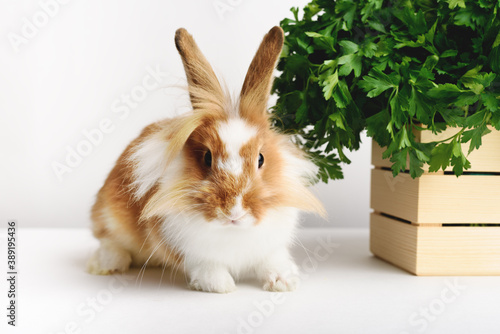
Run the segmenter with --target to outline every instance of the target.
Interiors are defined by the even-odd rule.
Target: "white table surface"
[[[182,274],[171,280],[170,272],[166,272],[160,285],[162,269],[148,269],[140,283],[135,281],[140,270],[134,269],[120,278],[110,276],[91,276],[84,271],[86,259],[98,244],[87,229],[19,229],[18,328],[6,326],[6,315],[2,314],[1,333],[252,333],[478,333],[500,333],[500,277],[415,277],[372,256],[368,248],[368,229],[309,229],[300,231],[299,238],[307,252],[299,245],[292,251],[303,273],[301,285],[297,291],[282,294],[263,291],[258,283],[253,281],[239,282],[237,292],[223,295],[189,291]],[[2,269],[5,274],[6,251],[5,230],[1,230]],[[0,292],[3,311],[7,305],[6,280],[2,279]]]

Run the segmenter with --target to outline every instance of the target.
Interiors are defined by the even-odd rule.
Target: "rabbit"
[[[200,51],[192,36],[182,27],[175,32],[175,45],[181,57],[186,74],[192,112],[178,117],[162,120],[145,127],[140,135],[132,141],[119,158],[99,192],[91,213],[93,234],[100,242],[100,246],[88,261],[87,270],[92,274],[104,275],[125,272],[132,265],[154,265],[183,270],[190,288],[207,292],[227,293],[236,289],[235,281],[242,276],[252,276],[261,282],[265,291],[294,291],[298,282],[298,269],[289,252],[297,225],[300,210],[324,215],[324,206],[307,188],[316,178],[318,168],[293,142],[290,137],[273,129],[267,105],[273,79],[273,72],[282,49],[284,38],[283,30],[276,26],[265,35],[249,67],[238,100],[233,104],[221,86],[212,68]]]

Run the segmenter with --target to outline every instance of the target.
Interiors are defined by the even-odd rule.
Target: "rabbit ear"
[[[242,87],[240,99],[240,115],[245,118],[251,121],[258,122],[264,118],[267,122],[267,105],[273,80],[273,72],[282,49],[284,38],[283,30],[279,27],[275,26],[265,35],[250,65]]]
[[[208,107],[207,103],[223,109],[224,99],[224,94],[220,84],[211,66],[199,49],[192,36],[184,28],[180,28],[176,31],[175,38],[175,45],[181,57],[184,67],[188,82],[191,101],[193,105],[194,109]]]

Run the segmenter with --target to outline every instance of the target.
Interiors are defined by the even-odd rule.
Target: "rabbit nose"
[[[236,221],[240,219],[247,214],[244,212],[239,212],[234,214],[232,213],[229,217],[231,221]]]
[[[236,198],[236,202],[232,209],[230,211],[229,218],[234,221],[239,219],[246,215],[246,211],[243,207],[242,204],[242,200],[241,196],[239,196]]]

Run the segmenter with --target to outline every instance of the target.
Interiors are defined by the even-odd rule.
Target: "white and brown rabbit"
[[[131,264],[137,265],[150,264],[182,268],[189,279],[190,287],[198,290],[223,293],[235,290],[235,278],[248,274],[256,276],[263,284],[264,289],[272,291],[286,291],[295,289],[297,268],[289,253],[300,210],[324,213],[322,205],[306,188],[317,173],[317,167],[284,135],[272,130],[267,105],[275,66],[283,45],[284,34],[281,28],[275,26],[265,36],[249,68],[238,101],[232,103],[222,88],[214,72],[189,33],[184,29],[178,29],[175,35],[175,43],[184,64],[193,111],[186,115],[157,122],[146,127],[121,155],[97,196],[97,200],[92,210],[93,233],[100,241],[100,247],[88,261],[88,272],[95,274],[108,274],[126,271]]]

